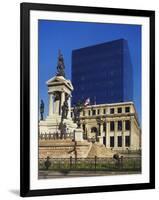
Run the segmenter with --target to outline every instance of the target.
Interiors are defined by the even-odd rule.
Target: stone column
[[[49,95],[49,116],[53,115],[53,97],[52,99],[53,95],[51,92]]]
[[[90,137],[91,133],[91,129],[89,124],[87,124],[86,128],[87,126],[87,138]]]
[[[103,136],[103,123],[100,123],[100,136],[104,137]]]
[[[52,99],[53,103],[53,115],[55,112],[55,106],[54,101],[55,97],[53,93]]]
[[[124,150],[125,146],[125,121],[123,119],[122,124],[122,147]]]
[[[106,147],[109,148],[110,146],[110,133],[109,135],[110,131],[110,122],[108,120],[106,123]]]
[[[88,132],[87,123],[85,123],[85,133],[84,133],[86,138],[85,138],[86,140],[88,136]]]
[[[103,123],[100,123],[99,127],[100,129],[100,135],[98,136],[99,140],[99,143],[102,144],[103,144]]]
[[[56,100],[54,103],[54,113],[59,115],[59,112],[60,100]]]
[[[61,107],[60,105],[61,109],[65,100],[65,94],[63,90],[61,93]],[[60,112],[61,112],[62,115],[62,108]]]
[[[114,147],[117,148],[118,146],[118,140],[117,135],[118,125],[118,121],[113,122],[115,123],[114,132]]]
[[[133,122],[134,118],[135,117],[131,116],[130,121],[130,132],[129,130],[130,134],[130,148],[133,148],[133,133],[132,135],[133,129]]]
[[[68,118],[71,118],[71,97],[69,97],[68,102],[68,108],[69,106],[68,114]]]

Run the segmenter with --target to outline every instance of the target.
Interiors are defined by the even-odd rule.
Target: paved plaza
[[[102,171],[74,171],[64,172],[60,171],[62,172],[56,171],[39,171],[39,179],[43,179],[56,178],[65,178],[82,177],[99,176],[120,175],[135,174],[139,174],[142,172],[136,172],[132,171],[128,172],[126,171],[118,172]]]

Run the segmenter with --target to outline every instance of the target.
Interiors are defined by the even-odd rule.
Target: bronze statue
[[[40,109],[40,116],[41,114],[40,120],[43,120],[44,108],[44,104],[43,100],[41,100]]]
[[[66,124],[64,123],[63,122],[64,119],[67,119],[68,112],[69,110],[68,101],[69,95],[67,95],[61,109],[62,109],[61,123],[59,124],[59,128],[61,132],[61,137],[62,139],[64,135],[64,139],[66,136]]]
[[[80,128],[80,113],[83,109],[83,106],[79,101],[76,106],[75,105],[73,109],[74,119],[74,123],[77,123],[77,128]]]
[[[68,97],[69,99],[68,95],[65,99],[65,100],[62,106],[62,122],[63,120],[63,119],[67,119],[68,112],[69,108],[68,103]]]
[[[55,75],[60,76],[66,77],[65,76],[64,68],[65,70],[64,60],[63,56],[60,50],[59,51],[58,61],[57,68],[57,74]]]
[[[61,134],[60,138],[62,139],[66,139],[66,134],[67,132],[66,131],[67,127],[65,123],[63,124],[61,124]]]

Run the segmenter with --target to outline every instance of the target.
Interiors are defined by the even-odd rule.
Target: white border
[[[149,17],[134,17],[128,16],[108,15],[75,13],[57,12],[35,11],[31,11],[30,14],[30,87],[30,151],[30,189],[43,189],[64,188],[85,186],[106,185],[130,184],[135,183],[149,183],[149,52]],[[142,25],[142,98],[142,118],[142,174],[136,175],[129,175],[93,177],[72,178],[56,179],[52,179],[38,180],[38,140],[38,75],[38,19],[43,19],[67,21],[99,22],[108,23],[133,24],[137,24]]]

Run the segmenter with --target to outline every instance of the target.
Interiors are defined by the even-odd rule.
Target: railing
[[[49,140],[62,139],[62,138],[67,139],[68,138],[73,139],[74,138],[74,134],[73,133],[69,133],[63,134],[57,132],[55,133],[49,133],[39,134],[39,139],[42,140]]]
[[[88,170],[115,171],[141,171],[141,157],[132,157],[134,158],[127,157],[123,157],[117,160],[113,158],[100,158],[96,156],[93,158],[76,158],[72,157],[68,158],[55,158],[39,159],[39,170],[54,170],[58,171],[65,170],[71,171],[69,170]]]

